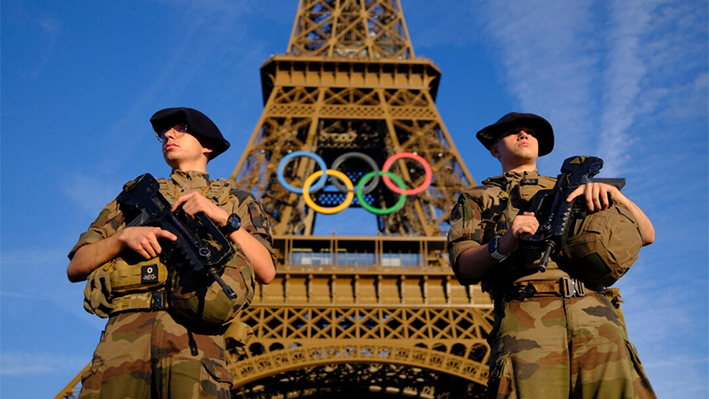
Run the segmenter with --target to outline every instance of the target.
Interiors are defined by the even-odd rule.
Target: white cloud
[[[707,359],[700,356],[693,357],[682,354],[667,353],[661,360],[652,362],[645,362],[643,366],[647,374],[650,375],[650,381],[658,398],[699,398],[704,397],[709,390],[709,383],[703,370],[707,369]],[[660,377],[653,380],[653,375]]]
[[[0,375],[5,376],[24,376],[54,374],[65,374],[68,369],[81,370],[88,362],[85,356],[76,355],[69,355],[53,353],[33,353],[12,351],[0,353]]]
[[[15,71],[21,78],[31,80],[37,79],[45,70],[54,56],[60,38],[63,32],[63,25],[61,20],[52,15],[42,13],[38,15],[29,15],[25,16],[32,21],[28,24],[27,29],[41,31],[40,35],[41,41],[37,47],[29,51],[38,51],[33,55],[31,63],[28,67],[22,70]]]
[[[118,182],[107,179],[105,175],[99,174],[93,174],[78,173],[66,176],[62,183],[62,192],[71,199],[73,203],[88,214],[94,217],[98,215],[101,209],[119,193],[122,186],[125,182]]]
[[[62,25],[61,21],[52,16],[44,15],[40,17],[39,24],[44,31],[48,34],[54,36],[61,34],[62,30]]]
[[[510,91],[518,98],[523,111],[538,113],[546,117],[552,124],[556,132],[556,151],[551,158],[555,158],[557,153],[580,154],[589,147],[590,132],[595,131],[592,115],[596,104],[595,82],[597,78],[598,56],[596,50],[597,46],[590,1],[560,2],[551,0],[533,3],[518,0],[490,3],[487,29],[495,39]]]
[[[607,64],[604,74],[604,85],[603,108],[601,118],[601,142],[598,149],[599,156],[607,160],[606,169],[609,174],[620,174],[623,166],[630,158],[628,150],[638,138],[629,132],[639,113],[650,110],[653,105],[641,100],[642,89],[641,84],[648,72],[648,59],[646,38],[651,27],[651,14],[661,1],[627,1],[619,0],[611,3],[609,11],[610,29],[607,34]]]
[[[52,249],[54,250],[44,249],[30,250],[4,250],[0,256],[0,264],[2,265],[3,271],[7,271],[10,268],[20,267],[24,268],[28,265],[37,266],[46,266],[47,264],[56,263],[58,259],[66,259],[67,250]]]
[[[706,305],[704,301],[693,299],[705,297],[705,285],[701,284],[701,274],[678,268],[679,264],[687,263],[686,259],[678,259],[672,263],[656,259],[656,253],[662,249],[649,247],[640,251],[641,258],[618,284],[624,301],[622,307],[627,324],[629,337],[638,350],[640,358],[655,390],[659,397],[695,398],[700,397],[699,392],[707,392],[707,382],[702,374],[706,371],[708,361],[705,343],[707,330]],[[658,273],[663,273],[662,278],[658,278]]]
[[[556,133],[556,151],[540,161],[541,170],[552,165],[554,172],[565,156],[591,153],[606,160],[603,176],[622,176],[633,166],[629,161],[637,156],[639,151],[638,141],[648,134],[637,134],[636,126],[640,117],[650,118],[704,115],[706,111],[707,78],[706,71],[706,33],[700,29],[707,24],[699,18],[705,15],[706,5],[675,3],[664,0],[640,1],[615,1],[605,8],[590,1],[559,2],[545,1],[532,4],[519,0],[491,2],[481,7],[487,30],[493,39],[493,51],[504,67],[502,74],[510,91],[518,100],[522,110],[541,114],[551,121]]]
[[[2,270],[3,287],[0,291],[0,298],[8,308],[3,315],[3,319],[13,316],[21,308],[12,306],[24,304],[30,309],[48,306],[52,309],[64,312],[72,317],[76,321],[80,321],[99,331],[105,324],[105,320],[89,314],[84,310],[82,304],[84,283],[71,284],[67,279],[65,270],[68,263],[67,254],[70,248],[39,248],[32,248],[3,250],[0,259]],[[5,343],[9,341],[5,335]],[[29,280],[33,284],[26,284]]]

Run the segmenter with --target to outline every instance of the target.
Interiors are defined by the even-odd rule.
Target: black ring
[[[333,170],[337,170],[340,165],[350,158],[357,158],[362,160],[369,164],[375,172],[375,175],[371,182],[362,189],[362,194],[367,194],[373,191],[379,183],[380,179],[379,168],[374,159],[364,153],[356,152],[348,152],[337,157],[330,167]],[[331,179],[332,184],[336,186],[341,192],[346,193],[350,191],[337,179]]]

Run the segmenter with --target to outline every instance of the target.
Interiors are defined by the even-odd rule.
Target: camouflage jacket
[[[462,278],[458,272],[458,258],[462,252],[485,245],[493,236],[506,234],[514,217],[528,210],[533,196],[540,190],[553,188],[556,179],[545,176],[540,176],[537,171],[520,173],[507,172],[500,176],[485,179],[482,185],[471,188],[462,193],[451,212],[447,247],[451,264],[461,284],[474,284],[481,281],[485,284],[512,283],[527,280],[556,280],[569,275],[564,272],[551,260],[546,273],[539,273],[533,265],[514,253],[501,263],[493,267],[479,279],[475,280]]]
[[[260,204],[251,193],[235,189],[229,181],[219,180],[210,182],[209,175],[202,172],[173,170],[169,179],[158,179],[160,186],[160,191],[168,201],[173,202],[181,195],[195,191],[200,192],[230,214],[237,213],[241,219],[241,227],[250,233],[270,251],[275,266],[276,262],[275,253],[272,246],[272,238],[270,224]],[[71,259],[76,251],[82,246],[96,242],[111,236],[126,226],[126,222],[122,213],[119,208],[118,202],[114,200],[105,207],[86,232],[82,233],[77,243],[71,250],[68,256]]]

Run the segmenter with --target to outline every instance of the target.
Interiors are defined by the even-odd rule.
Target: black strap
[[[188,331],[188,335],[189,345],[191,353],[193,356],[197,356],[199,354],[196,342],[194,338],[193,334],[189,329]]]

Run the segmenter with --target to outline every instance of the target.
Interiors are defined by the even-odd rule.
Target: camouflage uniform
[[[483,289],[490,292],[495,304],[495,323],[488,339],[491,348],[489,386],[490,398],[654,398],[655,396],[633,345],[629,342],[623,321],[606,296],[600,292],[604,287],[585,287],[585,295],[574,290],[581,291],[584,286],[551,261],[545,274],[538,272],[533,261],[526,260],[518,250],[501,263],[494,266],[480,279]],[[460,254],[466,250],[483,246],[494,236],[505,234],[515,216],[529,208],[531,198],[538,190],[552,188],[555,182],[552,178],[540,176],[536,172],[508,172],[498,177],[486,179],[481,186],[472,188],[461,195],[451,214],[448,247],[451,262],[457,275],[459,271],[456,263]],[[479,282],[458,277],[461,284],[473,284]]]
[[[111,313],[100,342],[94,353],[90,368],[82,377],[82,389],[79,398],[230,398],[232,378],[226,366],[226,352],[221,328],[210,329],[196,328],[175,319],[169,310],[140,309]],[[229,188],[222,191],[224,198],[211,197],[213,193],[207,173],[175,171],[171,175],[171,180],[160,179],[160,191],[170,202],[174,202],[179,196],[194,191],[200,191],[229,213],[237,213],[242,221],[242,226],[274,254],[270,229],[267,219],[260,205],[250,193],[231,189],[227,182],[216,182]],[[107,205],[69,254],[70,259],[79,247],[110,237],[125,226],[125,221],[116,201]],[[232,287],[238,292],[247,292],[243,288],[250,288],[249,293],[253,295],[253,270],[247,261],[238,280],[252,287]],[[237,247],[237,258],[246,259]],[[227,278],[225,270],[223,278],[228,282],[235,281]],[[251,301],[248,297],[245,306]]]

